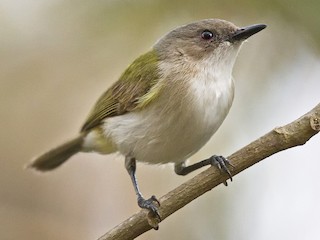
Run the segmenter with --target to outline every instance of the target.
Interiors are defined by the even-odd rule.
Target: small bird
[[[150,50],[133,61],[114,84],[99,98],[81,129],[77,137],[39,156],[30,163],[29,167],[42,171],[52,170],[59,166],[73,155],[79,152],[96,152],[102,154],[110,154],[119,151],[125,158],[125,167],[131,178],[137,198],[138,205],[148,210],[161,220],[158,210],[159,202],[155,196],[145,199],[139,189],[136,177],[136,161],[154,164],[175,163],[174,171],[179,175],[185,175],[206,165],[214,165],[225,171],[231,179],[231,174],[228,168],[229,161],[225,157],[215,155],[205,160],[186,167],[185,161],[194,154],[207,142],[220,126],[228,113],[234,97],[234,84],[232,76],[232,70],[239,50],[244,40],[265,28],[265,24],[258,24],[240,28],[227,21],[218,19],[205,19],[176,28],[158,40]]]

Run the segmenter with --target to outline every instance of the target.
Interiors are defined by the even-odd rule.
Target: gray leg
[[[230,162],[225,158],[222,156],[213,155],[213,156],[209,158],[186,167],[184,162],[175,164],[175,170],[176,174],[181,175],[186,175],[196,170],[205,166],[210,165],[218,167],[220,171],[222,171],[228,174],[229,176],[229,178],[232,182],[232,176],[230,170],[228,169],[228,165],[231,166],[232,166]],[[227,182],[223,183],[227,186]]]
[[[128,156],[126,156],[125,161],[125,166],[131,178],[134,188],[135,192],[137,196],[137,201],[140,208],[148,209],[149,210],[160,220],[161,220],[158,210],[158,206],[156,206],[161,204],[159,202],[154,195],[152,197],[148,199],[144,199],[139,189],[137,181],[135,174],[136,168],[136,162],[135,158]],[[158,204],[156,205],[155,206],[155,201]]]

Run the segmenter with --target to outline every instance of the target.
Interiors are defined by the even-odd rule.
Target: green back
[[[140,104],[139,99],[147,95],[150,90],[159,80],[159,73],[157,65],[158,59],[156,52],[152,50],[138,57],[125,71],[121,76],[118,81],[113,84],[98,100],[86,121],[81,130],[81,132],[85,132],[100,125],[104,119],[109,117],[118,116],[145,106],[147,104]],[[149,104],[150,100],[147,101]]]

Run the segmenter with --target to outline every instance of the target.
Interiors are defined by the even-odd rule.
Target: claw
[[[143,197],[139,197],[138,199],[138,203],[139,207],[145,209],[149,210],[149,215],[148,213],[149,219],[149,224],[156,230],[158,230],[158,223],[161,222],[161,218],[159,213],[158,208],[160,205],[160,203],[157,198],[153,195],[148,199],[144,199]]]
[[[232,175],[228,167],[229,166],[233,167],[229,160],[222,156],[213,155],[210,159],[211,161],[211,165],[215,166],[222,172],[224,172],[228,174],[230,180],[232,181]],[[227,182],[225,180],[224,185],[227,186],[228,186]]]
[[[156,195],[152,195],[150,199],[155,202],[160,206],[160,202],[158,200],[155,196]]]

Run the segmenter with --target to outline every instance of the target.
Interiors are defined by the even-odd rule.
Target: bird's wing
[[[157,57],[154,51],[150,51],[135,60],[125,71],[121,76],[119,80],[110,87],[98,100],[80,131],[85,132],[90,130],[95,127],[99,126],[105,118],[121,115],[131,111],[143,108],[153,100],[160,91],[159,76],[157,61]]]

